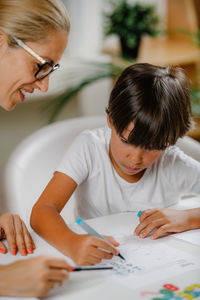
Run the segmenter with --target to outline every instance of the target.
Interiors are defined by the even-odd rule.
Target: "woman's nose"
[[[40,80],[35,81],[35,85],[37,89],[44,93],[48,91],[49,85],[49,76],[46,77]]]

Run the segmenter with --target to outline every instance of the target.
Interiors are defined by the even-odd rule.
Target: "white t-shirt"
[[[178,147],[174,146],[167,148],[151,166],[147,168],[141,179],[135,183],[131,183],[120,177],[113,166],[109,157],[109,146],[111,130],[107,127],[83,131],[73,142],[67,151],[63,159],[56,170],[69,176],[76,182],[78,186],[75,192],[75,211],[76,217],[81,217],[87,219],[115,213],[142,210],[149,208],[157,208],[168,207],[177,203],[181,195],[188,194],[200,194],[200,163],[183,153]]]

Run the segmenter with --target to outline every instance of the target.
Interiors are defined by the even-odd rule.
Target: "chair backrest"
[[[46,126],[32,134],[19,144],[13,152],[7,162],[4,169],[1,183],[2,187],[2,196],[4,200],[4,205],[7,211],[19,214],[24,221],[29,225],[29,219],[32,207],[53,175],[55,169],[61,159],[67,148],[75,137],[84,129],[90,129],[103,126],[106,124],[106,118],[103,116],[96,116],[94,117],[83,117],[65,120]],[[177,144],[185,153],[190,155],[200,161],[200,143],[197,142],[188,137],[179,140]],[[69,204],[63,209],[62,214],[68,223],[73,221],[73,202],[70,198]]]
[[[1,183],[2,187],[2,194],[4,210],[19,214],[24,221],[28,224],[32,207],[53,175],[55,169],[61,159],[67,148],[78,134],[85,129],[90,129],[103,126],[106,124],[106,120],[105,116],[97,116],[93,117],[83,117],[65,120],[46,126],[32,134],[20,143],[13,152],[7,162],[3,171]],[[72,211],[73,211],[72,207],[62,211],[62,214],[66,214],[69,222],[73,220]]]

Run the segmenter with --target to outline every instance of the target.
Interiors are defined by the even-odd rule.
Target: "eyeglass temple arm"
[[[12,37],[19,46],[21,47],[34,57],[43,64],[46,62],[44,59],[43,59],[30,48],[20,40],[14,36],[12,36]]]

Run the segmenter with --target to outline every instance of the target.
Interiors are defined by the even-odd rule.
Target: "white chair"
[[[94,117],[84,117],[65,120],[48,125],[37,131],[29,136],[18,145],[9,158],[4,168],[1,181],[1,191],[3,202],[2,206],[4,212],[7,211],[19,214],[24,221],[28,224],[32,207],[53,175],[55,169],[61,159],[67,148],[78,134],[85,129],[89,129],[106,125],[106,120],[105,116],[96,116]],[[73,200],[68,203],[61,213],[65,215],[67,222],[71,222],[74,220],[73,215]]]
[[[4,200],[4,210],[19,214],[24,221],[29,225],[29,219],[32,207],[42,192],[48,182],[52,176],[55,169],[67,148],[74,138],[83,130],[87,128],[90,129],[102,126],[106,124],[106,118],[103,116],[96,116],[94,117],[83,117],[65,120],[48,125],[32,134],[19,144],[13,152],[5,165],[1,182],[2,184],[2,196]],[[197,142],[188,137],[185,137],[178,142],[178,146],[187,153],[200,161],[200,143]],[[73,202],[71,198],[68,205],[63,209],[62,214],[68,223],[73,221]]]

